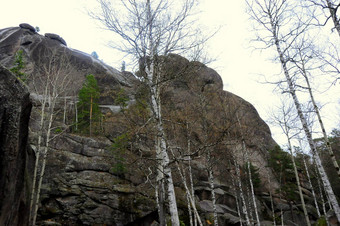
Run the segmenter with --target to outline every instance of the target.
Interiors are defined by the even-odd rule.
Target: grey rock
[[[210,213],[214,212],[213,207],[212,201],[210,200],[204,200],[199,202],[199,205],[202,211]],[[225,211],[218,205],[216,205],[217,213],[225,213]]]
[[[36,33],[36,29],[32,26],[29,24],[25,23],[21,23],[19,26],[20,28],[27,29],[35,33]]]
[[[218,219],[222,222],[223,222],[223,225],[238,225],[240,222],[240,218],[229,213],[226,213]]]
[[[275,224],[271,221],[261,221],[260,224],[261,222],[261,226],[272,226]]]
[[[27,187],[29,180],[29,164],[34,160],[29,155],[27,143],[28,137],[28,124],[32,105],[29,99],[29,93],[22,83],[9,71],[0,65],[0,173],[0,225],[27,225],[28,215],[28,196],[30,192]]]
[[[59,41],[60,43],[66,46],[67,46],[67,44],[65,40],[63,38],[56,34],[52,33],[45,33],[45,37],[49,38],[53,40]]]
[[[279,203],[276,205],[276,209],[279,210],[286,211],[290,210],[290,208],[289,204],[283,203]]]

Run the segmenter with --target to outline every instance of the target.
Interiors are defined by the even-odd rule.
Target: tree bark
[[[253,202],[255,215],[256,217],[257,225],[259,226],[261,225],[258,213],[258,211],[255,194],[253,185],[251,169],[250,168],[250,164],[248,152],[243,135],[242,128],[238,115],[236,113],[236,117],[240,128],[241,134],[242,144],[242,148],[245,153],[246,157],[246,161],[248,173],[249,181],[251,190],[251,194]],[[251,209],[250,210],[251,212]]]
[[[40,176],[39,179],[37,190],[35,202],[34,211],[32,223],[32,225],[36,225],[36,220],[39,203],[40,197],[41,187],[43,178],[45,171],[47,155],[49,149],[49,145],[51,132],[53,119],[54,111],[55,104],[56,98],[53,98],[52,102],[50,104],[48,124],[46,138],[46,142],[43,154],[43,159]]]
[[[303,65],[303,71],[304,77],[306,81],[308,91],[313,105],[314,110],[317,115],[318,119],[323,135],[324,140],[326,145],[326,147],[330,155],[331,159],[333,165],[336,170],[339,180],[340,178],[340,169],[333,151],[326,132],[322,119],[319,109],[314,98],[314,97],[306,71]]]
[[[293,154],[291,142],[289,136],[289,135],[287,136],[288,142],[288,147],[290,152],[291,158],[293,165],[294,173],[295,175],[298,188],[298,190],[302,206],[303,212],[305,217],[306,223],[308,226],[312,226],[311,225],[308,214],[305,203],[304,198],[302,192],[300,180],[297,169],[294,156]]]
[[[33,217],[35,210],[34,212],[33,206],[34,200],[36,193],[37,174],[38,170],[40,157],[40,153],[42,138],[42,134],[43,133],[39,132],[38,139],[37,147],[35,153],[35,158],[36,156],[34,170],[33,174],[32,187],[30,201],[30,207],[29,224],[32,225]],[[39,131],[43,131],[45,116],[44,118],[45,112],[46,100],[46,96],[44,96],[44,99],[41,106],[41,113],[39,127]],[[47,87],[46,85],[44,95],[48,94],[47,93]]]
[[[338,11],[340,7],[339,7],[340,4],[338,4],[338,6],[337,6],[329,0],[326,0],[327,6],[330,12],[330,15],[333,21],[334,25],[334,27],[338,33],[338,34],[340,38],[340,18],[338,18],[336,12],[337,14],[337,9]]]
[[[236,167],[237,182],[240,193],[240,196],[242,204],[242,211],[245,217],[246,217],[246,221],[247,225],[251,225],[247,209],[247,207],[243,191],[241,179],[240,170],[239,166],[235,159],[234,158],[235,169]]]
[[[289,88],[289,92],[292,97],[301,122],[306,136],[310,147],[311,151],[315,157],[316,164],[319,170],[320,175],[324,186],[330,199],[332,205],[335,213],[339,222],[340,222],[340,208],[328,178],[321,162],[321,160],[317,151],[315,143],[312,137],[311,133],[304,115],[299,101],[296,94],[292,80],[290,77],[283,54],[280,47],[279,40],[276,35],[276,33],[272,33],[274,38],[276,47],[280,60],[283,69]]]
[[[214,184],[214,180],[213,171],[210,166],[208,170],[209,182],[209,183],[211,191],[212,201],[213,209],[214,221],[214,225],[217,226],[218,226],[218,219],[216,203],[215,189]]]
[[[312,193],[314,201],[314,202],[317,212],[319,219],[321,216],[320,210],[318,204],[315,193],[311,180],[309,172],[304,156],[302,156],[304,165],[306,172],[308,181],[311,188]]]
[[[92,116],[93,102],[93,98],[91,94],[90,105],[90,136],[92,136]]]

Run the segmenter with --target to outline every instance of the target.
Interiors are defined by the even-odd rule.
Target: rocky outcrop
[[[66,46],[67,46],[66,42],[63,38],[56,34],[50,33],[45,33],[45,37],[49,38],[53,40],[55,40]]]
[[[93,57],[89,54],[73,49],[67,47],[65,42],[59,35],[48,33],[43,36],[30,29],[28,25],[22,24],[20,27],[13,27],[2,29],[0,29],[0,64],[8,68],[12,67],[15,60],[15,55],[19,50],[23,50],[23,59],[25,63],[25,67],[22,72],[27,74],[28,76],[36,74],[39,67],[41,67],[41,54],[48,50],[55,50],[59,53],[65,53],[69,61],[70,67],[74,81],[75,81],[69,89],[69,96],[76,95],[85,79],[86,75],[93,74],[97,80],[101,90],[101,105],[112,105],[115,92],[114,88],[120,90],[120,88],[131,89],[136,79],[128,73],[122,73],[101,61]],[[31,87],[33,86],[28,80],[28,86]]]
[[[41,223],[48,220],[57,222],[63,225],[93,225],[97,224],[104,225],[125,225],[136,222],[141,221],[145,223],[155,219],[156,207],[155,202],[152,197],[153,191],[149,185],[144,183],[143,174],[134,169],[124,176],[114,170],[114,164],[110,141],[104,138],[96,139],[69,134],[65,134],[53,141],[51,150],[49,151],[46,175],[42,191],[41,206],[38,217]]]
[[[149,119],[147,92],[142,83],[131,73],[118,71],[85,53],[67,47],[66,42],[53,35],[42,36],[25,26],[0,29],[0,62],[11,68],[18,50],[23,50],[25,65],[24,72],[33,77],[40,66],[38,59],[41,51],[52,48],[66,53],[74,71],[68,92],[75,97],[87,74],[94,74],[98,82],[101,97],[99,103],[104,116],[101,122],[102,131],[91,138],[70,133],[57,134],[64,125],[60,115],[55,122],[62,126],[54,132],[57,136],[50,144],[50,149],[47,156],[47,165],[41,193],[41,203],[38,215],[38,222],[42,224],[81,225],[150,225],[157,220],[157,211],[154,190],[150,181],[155,181],[154,153],[154,134],[148,128],[153,126]],[[239,200],[238,192],[233,183],[235,173],[231,157],[234,156],[241,166],[244,162],[243,141],[253,165],[259,169],[261,184],[257,191],[256,201],[259,207],[261,220],[269,220],[271,216],[271,202],[269,192],[274,196],[274,211],[280,212],[282,205],[286,208],[284,214],[287,219],[298,217],[299,215],[289,216],[290,206],[280,201],[274,194],[279,185],[267,164],[268,150],[273,148],[276,144],[266,123],[262,120],[254,107],[247,101],[223,89],[222,79],[216,71],[198,62],[191,62],[181,56],[173,54],[166,57],[161,57],[164,82],[161,94],[162,110],[169,146],[175,146],[181,151],[187,147],[187,137],[191,139],[191,149],[202,150],[207,141],[212,148],[215,160],[214,169],[215,180],[214,182],[220,225],[239,225],[243,220],[238,217],[236,204]],[[206,169],[206,160],[203,152],[195,155],[191,161],[194,182],[195,198],[202,218],[209,220],[212,214],[211,190]],[[181,217],[185,218],[187,214],[186,198],[182,183],[174,165],[173,165],[177,199]],[[118,136],[125,133],[130,128],[133,132],[122,153],[111,147]],[[34,149],[37,142],[35,122],[31,121],[31,136],[30,142]],[[186,119],[190,126],[190,135],[182,128]],[[118,97],[126,100],[124,112],[119,104]],[[38,103],[33,111],[33,118],[38,117],[39,109]],[[32,99],[40,98],[38,94],[32,93]],[[70,121],[74,119],[74,112],[70,112]],[[142,67],[137,76],[144,76]],[[138,130],[139,136],[132,137]],[[213,135],[207,138],[206,132]],[[123,165],[117,170],[118,163]],[[223,136],[223,143],[218,139]],[[27,82],[30,88],[29,78]]]
[[[32,26],[29,24],[25,23],[21,23],[19,26],[20,28],[27,29],[33,32],[36,32],[36,29]]]
[[[31,109],[31,104],[28,91],[14,75],[4,67],[0,66],[0,173],[0,225],[6,225],[10,226],[15,225],[27,225],[28,221],[28,196],[30,192],[29,187],[29,174],[30,176],[29,168],[32,162],[32,156],[29,152],[28,145],[28,128]]]

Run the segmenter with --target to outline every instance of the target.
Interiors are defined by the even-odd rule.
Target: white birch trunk
[[[157,136],[156,139],[156,154],[157,162],[156,189],[155,189],[157,201],[159,220],[159,222],[160,226],[165,226],[166,224],[165,202],[165,195],[164,176],[164,168],[162,167],[161,160],[162,157],[159,144],[160,140]]]
[[[319,190],[320,197],[321,199],[322,207],[325,219],[326,219],[327,225],[330,225],[327,215],[326,204],[323,193],[323,191],[320,181],[318,170],[316,167],[315,170],[317,181],[318,186]],[[326,198],[328,198],[327,195]],[[330,207],[331,209],[331,204]],[[314,162],[315,164],[315,161]]]
[[[312,226],[311,225],[308,214],[305,203],[304,198],[302,192],[300,180],[297,169],[293,153],[292,148],[291,142],[288,134],[286,134],[287,136],[289,148],[290,153],[292,162],[293,164],[294,173],[295,175],[298,188],[298,190],[302,206],[303,211],[307,225],[310,226]]]
[[[189,176],[190,186],[191,196],[193,199],[193,208],[196,208],[195,199],[195,194],[194,190],[192,174],[191,163],[191,156],[189,156],[188,168],[189,170]],[[202,224],[199,214],[197,213],[198,214],[194,214],[194,217],[193,222],[194,226],[197,226],[197,222],[198,220],[200,226]],[[189,147],[190,149],[190,146]]]
[[[303,159],[303,161],[307,176],[308,181],[311,188],[312,193],[314,201],[315,207],[317,211],[318,216],[320,219],[321,215],[320,210],[318,204],[314,189],[312,184],[309,172],[304,156],[302,157]]]
[[[237,187],[234,177],[232,177],[232,182],[235,189],[235,194],[236,198],[235,199],[236,203],[237,211],[239,218],[240,224],[241,226],[243,225],[243,221],[242,219],[240,207],[238,193],[237,194],[237,189],[236,189]]]
[[[275,26],[272,21],[273,36],[275,43],[276,47],[284,74],[286,78],[289,88],[290,95],[292,96],[297,111],[310,147],[311,151],[315,157],[316,164],[319,170],[320,176],[326,191],[329,197],[330,201],[335,213],[338,220],[340,223],[340,210],[339,205],[328,178],[326,174],[322,164],[313,139],[311,133],[304,115],[299,101],[295,92],[294,86],[287,67],[285,59],[280,47],[280,41],[277,36]]]
[[[167,150],[165,134],[162,123],[161,107],[160,94],[160,85],[158,84],[159,76],[155,70],[155,58],[157,46],[153,39],[153,21],[151,9],[151,5],[150,0],[147,0],[146,5],[147,13],[146,18],[148,22],[147,29],[148,29],[147,34],[148,43],[144,43],[145,50],[150,58],[150,63],[147,62],[148,59],[144,59],[145,61],[145,66],[147,77],[147,81],[150,92],[151,103],[151,107],[154,117],[156,121],[157,135],[159,139],[158,145],[160,146],[155,148],[159,148],[161,159],[161,168],[164,169],[164,175],[167,187],[167,195],[172,226],[179,226],[179,219],[176,200],[175,191],[173,182],[171,170],[169,164],[170,162]]]
[[[64,105],[63,118],[63,122],[66,126],[66,117],[67,109],[67,105],[66,94],[64,97]]]
[[[242,211],[246,218],[246,221],[247,225],[251,225],[247,209],[247,207],[245,199],[243,192],[242,184],[241,180],[240,169],[238,164],[234,158],[234,162],[236,170],[237,179],[238,187],[240,192],[240,196],[242,204]]]
[[[164,175],[167,187],[167,195],[169,203],[169,208],[171,220],[173,226],[179,226],[179,219],[176,199],[174,186],[172,176],[171,170],[169,166],[170,161],[168,156],[165,138],[165,134],[162,123],[161,106],[159,94],[159,89],[154,85],[150,83],[153,81],[154,73],[154,64],[153,59],[151,59],[150,68],[146,67],[146,71],[147,73],[149,86],[151,93],[151,106],[157,125],[156,124],[157,131],[157,135],[159,139],[158,145],[160,145],[155,149],[159,149],[160,155],[161,167],[163,170]]]
[[[176,160],[176,165],[181,178],[185,189],[188,202],[188,208],[190,216],[190,223],[193,224],[191,210],[191,206],[192,208],[194,213],[195,219],[197,219],[199,225],[202,226],[203,226],[202,222],[199,215],[195,204],[195,200],[193,194],[192,195],[186,181],[186,177],[181,168],[178,162]]]
[[[275,213],[273,200],[271,190],[269,190],[270,199],[271,203],[271,207],[273,220],[273,225],[276,226]],[[269,185],[271,185],[271,182],[269,173],[267,171],[267,174]]]
[[[75,110],[75,118],[76,122],[75,127],[76,127],[76,131],[78,131],[78,109],[77,104],[77,100],[76,98],[74,102]]]
[[[326,144],[326,147],[330,155],[332,163],[335,168],[337,172],[338,177],[340,180],[340,169],[336,159],[330,143],[324,126],[319,109],[315,101],[307,74],[304,67],[303,68],[304,78],[305,78],[308,90],[313,106],[314,110],[317,115],[320,126],[323,134],[324,140]]]
[[[245,152],[246,157],[246,161],[248,173],[250,186],[251,190],[251,195],[253,202],[255,215],[256,217],[257,225],[259,226],[261,225],[259,217],[258,211],[255,194],[253,184],[251,171],[250,167],[250,163],[249,159],[248,150],[246,147],[245,141],[243,136],[242,127],[238,116],[236,113],[236,116],[239,126],[241,132],[242,146],[243,152]],[[251,207],[249,210],[251,211]]]
[[[42,134],[43,134],[45,115],[46,101],[47,103],[46,97],[48,93],[48,87],[46,84],[43,94],[43,99],[41,102],[41,111],[39,127],[37,148],[35,153],[36,157],[33,175],[32,188],[30,200],[30,208],[29,221],[31,226],[32,224],[33,218],[35,211],[33,207],[34,200],[37,194],[36,190],[37,176],[38,169],[39,165],[41,150]]]
[[[190,183],[190,191],[186,184],[186,189],[189,194],[191,205],[194,211],[193,220],[193,225],[196,226],[197,226],[197,221],[200,226],[203,226],[201,219],[199,215],[196,207],[195,196],[193,180],[192,174],[191,161],[191,145],[189,133],[189,126],[187,122],[186,124],[188,141],[187,142],[187,150],[189,159],[188,160],[189,181]]]
[[[214,188],[215,190],[214,183],[214,179],[213,172],[211,168],[212,167],[209,167],[208,172],[209,179],[209,183],[211,191],[212,201],[213,209],[214,221],[214,225],[217,226],[218,226],[218,219],[216,203],[216,198]]]
[[[47,154],[48,153],[50,138],[52,125],[53,119],[54,109],[56,98],[53,98],[49,97],[50,101],[52,99],[49,104],[50,109],[49,110],[49,115],[47,131],[46,136],[46,142],[43,154],[42,166],[38,184],[35,202],[34,208],[34,212],[33,216],[32,225],[35,225],[36,223],[37,211],[38,211],[40,196],[42,182],[45,171]]]

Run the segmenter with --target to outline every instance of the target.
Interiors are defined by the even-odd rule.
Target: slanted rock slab
[[[29,94],[27,90],[19,80],[8,70],[0,65],[0,173],[0,225],[4,226],[27,225],[28,221],[28,196],[30,192],[27,189],[28,180],[27,163],[30,159],[27,151],[28,127],[31,109],[32,105],[29,99]]]

